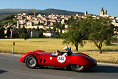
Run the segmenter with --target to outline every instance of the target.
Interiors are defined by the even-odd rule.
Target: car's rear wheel
[[[33,69],[37,67],[38,63],[38,62],[36,57],[32,55],[28,55],[25,60],[25,62],[27,67]]]
[[[79,71],[80,72],[84,70],[85,68],[85,66],[81,65],[72,64],[71,67],[72,70],[75,71]]]

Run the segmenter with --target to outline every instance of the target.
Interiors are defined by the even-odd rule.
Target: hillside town
[[[68,24],[67,26],[65,22],[69,20],[70,17],[71,19],[71,15],[57,15],[53,14],[49,15],[43,15],[39,13],[40,14],[36,15],[36,11],[35,10],[33,15],[30,15],[26,13],[20,13],[16,15],[14,19],[18,20],[17,21],[17,25],[12,25],[12,28],[13,27],[20,28],[18,27],[22,28],[25,27],[27,29],[37,29],[37,28],[45,30],[48,29],[53,29],[54,27],[53,28],[54,23],[59,22],[60,22],[60,23],[65,25],[64,29],[62,30],[62,34],[63,33],[67,32]],[[108,15],[107,10],[104,10],[102,6],[102,8],[100,14],[100,16],[98,15],[89,14],[86,10],[83,16],[77,15],[79,14],[73,15],[75,19],[76,18],[80,17],[83,18],[87,18],[87,16],[91,16],[95,18],[99,18],[98,19],[101,17],[110,17],[108,18],[112,19],[112,24],[116,27],[118,27],[118,17],[116,17]],[[39,33],[37,31],[33,30],[31,30],[30,35],[31,38],[35,37],[39,37]],[[43,35],[46,37],[51,37],[52,35],[56,35],[52,32],[46,31],[47,32],[43,32]],[[11,25],[9,25],[7,26],[4,27],[7,28],[11,26]],[[58,30],[60,33],[60,30],[58,29],[55,30],[57,31]],[[12,37],[12,34],[11,35]]]

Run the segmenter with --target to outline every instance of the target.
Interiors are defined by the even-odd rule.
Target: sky
[[[88,11],[89,14],[94,14],[99,15],[102,7],[107,10],[109,15],[112,16],[118,16],[118,7],[117,9],[118,5],[117,7],[118,3],[118,0],[0,0],[0,9],[9,9],[7,8],[12,9],[38,9],[42,10],[50,8],[59,9],[71,11],[83,12]]]

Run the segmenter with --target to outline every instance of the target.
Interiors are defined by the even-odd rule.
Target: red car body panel
[[[36,50],[36,51],[25,53],[25,54],[21,56],[20,61],[21,62],[25,62],[25,60],[26,56],[31,55],[33,55],[37,58],[38,62],[39,65],[50,66],[64,67],[70,65],[71,64],[84,65],[88,68],[91,68],[97,65],[96,59],[95,61],[94,59],[90,57],[85,54],[81,53],[74,54],[70,56],[65,56],[65,61],[63,62],[59,62],[58,60],[58,56],[53,56],[51,53],[42,51],[40,50]]]

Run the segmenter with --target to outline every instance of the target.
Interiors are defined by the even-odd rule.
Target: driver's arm
[[[61,56],[69,56],[67,55],[69,54],[65,53]]]

